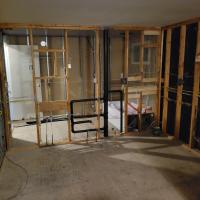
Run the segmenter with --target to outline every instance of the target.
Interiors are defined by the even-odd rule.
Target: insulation
[[[187,25],[186,36],[186,42],[185,53],[184,66],[183,87],[182,103],[181,114],[180,130],[180,134],[179,136],[182,141],[188,144],[189,142],[190,124],[191,120],[192,100],[192,95],[194,80],[194,73],[195,61],[196,51],[197,37],[198,25],[199,24],[195,23],[193,24]]]
[[[177,88],[178,74],[179,59],[179,55],[180,39],[180,27],[175,27],[177,28],[172,29],[171,48],[170,65],[170,70],[169,83],[169,87],[172,88]]]
[[[168,101],[168,107],[167,122],[167,133],[170,135],[174,135],[175,122],[175,118],[176,114],[175,116],[176,106],[176,102],[172,101]]]
[[[193,89],[194,77],[194,71],[195,61],[196,51],[197,37],[198,25],[199,24],[195,23],[187,26],[186,39],[185,55],[184,66],[184,79],[183,90],[190,91],[194,90]]]
[[[180,129],[180,133],[179,137],[181,141],[182,140],[184,143],[188,144],[189,142],[190,125],[191,121],[191,105],[186,105],[183,103],[182,102],[181,115]]]
[[[176,93],[178,77],[179,56],[180,37],[180,27],[175,27],[177,28],[172,29],[171,48],[170,65],[169,84],[169,90],[168,94],[169,102],[168,100],[167,123],[167,133],[171,135],[174,135],[175,122],[176,112],[176,98],[177,94]]]
[[[198,101],[199,102],[198,105],[197,114],[197,118],[196,122],[197,120],[196,127],[195,136],[199,141],[200,139],[200,123],[197,122],[200,122],[200,97]]]

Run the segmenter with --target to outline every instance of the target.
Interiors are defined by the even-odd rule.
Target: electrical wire
[[[24,191],[28,183],[29,179],[29,175],[27,170],[21,165],[17,163],[8,157],[4,151],[3,152],[3,147],[0,148],[0,149],[4,155],[4,158],[6,158],[6,160],[10,162],[10,163],[16,167],[20,168],[24,173],[26,176],[25,184],[21,183],[21,184],[15,194],[14,194],[6,199],[7,200],[11,200],[15,198],[21,193]]]

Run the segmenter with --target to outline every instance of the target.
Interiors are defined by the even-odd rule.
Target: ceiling
[[[79,25],[97,25],[106,26],[123,24],[147,26],[162,26],[200,16],[200,0],[0,0],[0,23],[13,23],[56,24]]]

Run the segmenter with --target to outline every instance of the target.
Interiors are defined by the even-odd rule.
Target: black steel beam
[[[109,30],[104,30],[103,33],[103,38],[104,46],[103,44],[104,58],[104,137],[108,137],[108,107],[109,89],[109,76],[110,58],[110,48],[109,34]]]

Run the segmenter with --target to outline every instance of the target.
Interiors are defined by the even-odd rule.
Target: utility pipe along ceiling
[[[96,25],[105,26],[125,24],[148,26],[162,26],[167,25],[192,18],[200,16],[200,0],[122,0],[51,0],[0,0],[0,23],[18,23],[51,24],[87,25]]]

